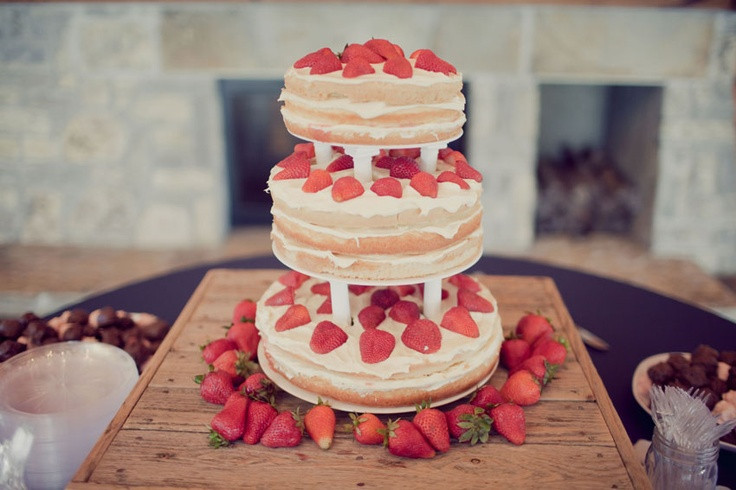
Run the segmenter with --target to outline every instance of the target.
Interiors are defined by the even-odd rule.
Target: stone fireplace
[[[656,130],[644,151],[653,164],[645,170],[643,199],[651,201],[650,212],[637,233],[656,255],[690,258],[712,273],[736,272],[736,171],[733,99],[736,14],[709,9],[581,7],[513,4],[263,3],[83,3],[0,4],[0,243],[80,244],[146,248],[211,246],[224,240],[230,229],[228,154],[224,122],[227,110],[221,104],[221,80],[279,80],[287,66],[306,51],[325,46],[340,49],[346,42],[386,36],[410,50],[428,46],[455,63],[471,86],[464,146],[469,160],[484,173],[485,245],[488,252],[520,252],[534,242],[537,201],[536,176],[544,93],[550,85],[618,86],[620,96],[630,87],[655,87],[658,104],[641,99],[616,116],[617,137],[640,135],[639,124],[649,117],[657,119]],[[623,153],[634,150],[612,138],[606,143],[618,152],[612,159],[638,162]],[[650,110],[627,118],[643,105]],[[260,158],[275,159],[267,151]]]

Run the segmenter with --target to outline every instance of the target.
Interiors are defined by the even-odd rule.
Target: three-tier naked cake
[[[463,154],[446,146],[461,135],[465,117],[461,75],[452,65],[425,48],[406,56],[400,47],[386,40],[373,39],[363,44],[349,44],[338,55],[326,47],[305,56],[288,69],[280,99],[286,129],[306,142],[295,145],[294,152],[272,168],[267,186],[273,200],[272,242],[275,256],[291,270],[274,282],[258,302],[256,323],[261,335],[258,359],[266,372],[285,390],[309,401],[327,399],[338,409],[370,408],[376,411],[401,411],[427,399],[436,406],[465,394],[489,378],[497,366],[503,333],[495,299],[486,287],[464,273],[482,254],[482,175],[468,163]]]

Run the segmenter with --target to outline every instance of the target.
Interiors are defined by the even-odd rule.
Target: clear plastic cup
[[[0,443],[11,439],[18,427],[25,427],[34,436],[31,450],[25,465],[25,482],[28,487],[45,489],[62,488],[67,484],[116,413],[138,379],[137,367],[131,356],[121,349],[104,343],[82,342],[62,342],[29,350],[0,364]]]

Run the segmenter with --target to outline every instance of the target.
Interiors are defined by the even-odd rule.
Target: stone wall
[[[304,53],[327,45],[337,50],[347,42],[363,41],[371,37],[388,37],[409,50],[428,46],[455,63],[471,83],[467,157],[485,173],[486,247],[489,251],[521,251],[534,241],[535,174],[540,82],[656,84],[664,88],[659,170],[651,246],[654,253],[690,257],[714,272],[736,271],[736,178],[732,96],[736,16],[725,11],[469,4],[295,3],[120,3],[0,4],[0,243],[86,244],[125,247],[175,247],[206,246],[219,243],[229,232],[222,114],[216,80],[224,78],[280,78],[288,65]]]

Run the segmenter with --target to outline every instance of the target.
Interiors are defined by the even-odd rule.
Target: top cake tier
[[[343,145],[370,145],[384,147],[418,146],[431,143],[452,141],[462,135],[462,128],[466,120],[464,113],[465,99],[462,93],[462,75],[449,63],[439,58],[430,50],[419,50],[406,57],[400,47],[385,40],[373,39],[363,44],[350,44],[338,55],[327,47],[311,53],[297,61],[285,74],[285,84],[279,99],[283,104],[281,110],[285,125],[291,134],[306,140]]]

